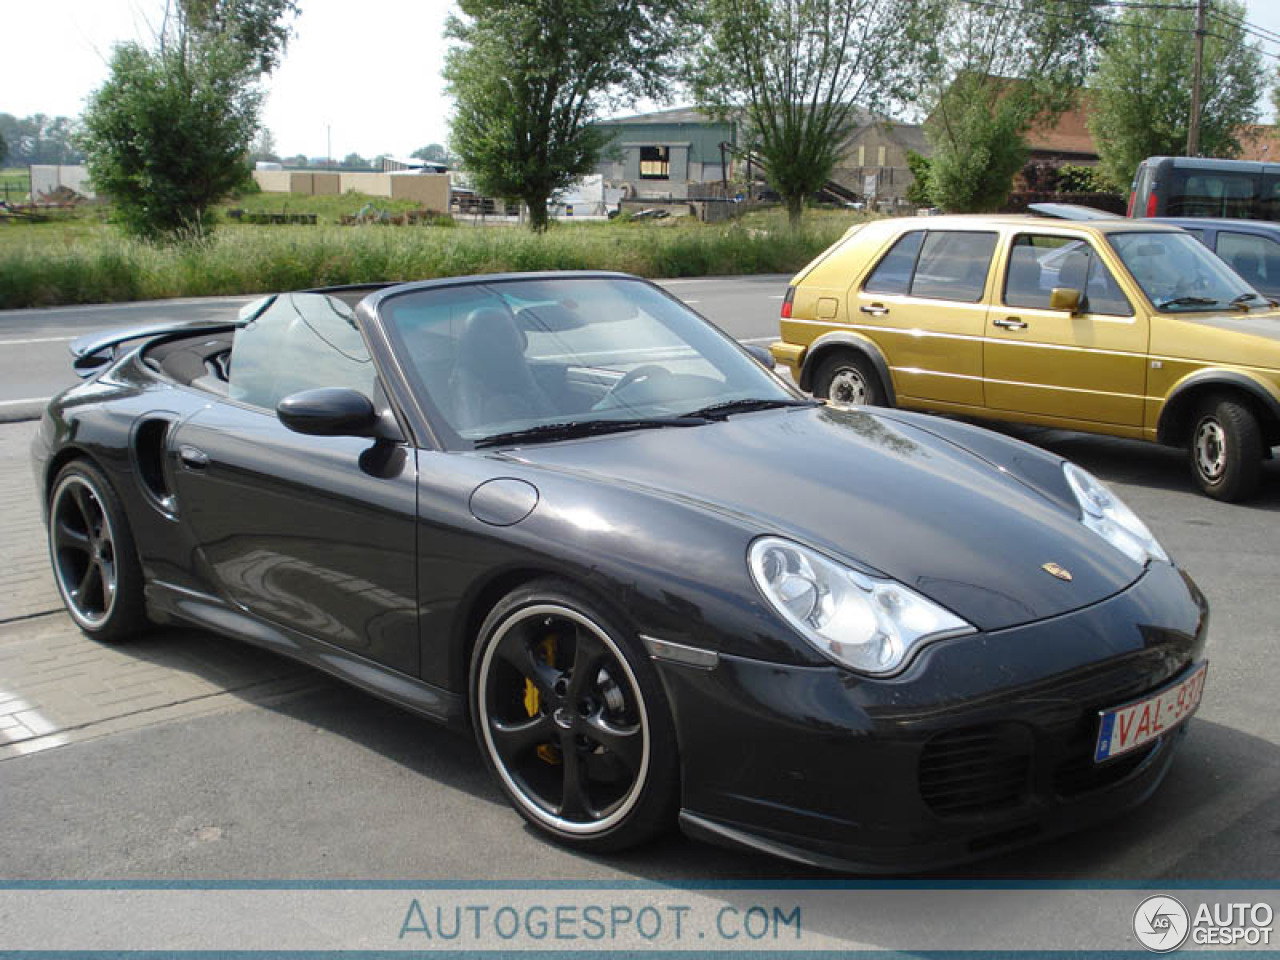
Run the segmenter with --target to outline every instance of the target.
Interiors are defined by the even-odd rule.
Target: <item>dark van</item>
[[[1186,157],[1151,157],[1141,163],[1135,175],[1127,212],[1129,217],[1178,217],[1280,220],[1280,163],[1267,163]]]

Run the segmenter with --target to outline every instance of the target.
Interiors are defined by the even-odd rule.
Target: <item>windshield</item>
[[[416,388],[428,403],[430,415],[452,445],[479,446],[519,433],[521,440],[556,439],[562,435],[646,427],[698,425],[712,408],[745,410],[794,403],[798,398],[725,336],[686,307],[646,281],[615,278],[571,277],[462,284],[407,293],[384,300],[379,312]]]
[[[1232,306],[1265,306],[1268,302],[1225,263],[1189,234],[1181,232],[1109,233],[1108,240],[1155,308],[1164,312],[1203,312],[1227,309]]]

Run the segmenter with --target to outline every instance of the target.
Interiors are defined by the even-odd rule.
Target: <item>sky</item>
[[[450,105],[440,74],[446,48],[444,25],[453,3],[439,0],[300,0],[301,11],[284,63],[266,82],[267,97],[263,119],[282,155],[332,156],[338,160],[353,152],[369,157],[384,153],[402,157],[430,142],[446,143]],[[0,0],[0,18],[7,41],[0,56],[0,111],[19,116],[38,114],[77,116],[82,112],[85,97],[105,80],[112,46],[133,39],[149,44],[164,11],[164,0]],[[1249,21],[1280,34],[1280,1],[1246,0]],[[1266,44],[1263,48],[1280,56],[1280,44]],[[1266,56],[1263,63],[1273,69],[1280,61]],[[1269,100],[1263,104],[1266,119],[1272,119]]]

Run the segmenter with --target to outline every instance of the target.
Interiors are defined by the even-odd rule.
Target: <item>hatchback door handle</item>
[[[875,316],[881,316],[889,314],[889,309],[882,304],[876,303],[869,305],[863,305],[859,308],[863,313]]]
[[[1024,321],[1017,317],[1009,317],[1007,318],[999,318],[994,320],[994,325],[1008,329],[1015,329],[1019,330],[1028,328],[1028,324]]]
[[[199,470],[207,468],[210,461],[208,455],[203,451],[191,445],[184,444],[179,447],[179,457],[184,466],[190,469]]]

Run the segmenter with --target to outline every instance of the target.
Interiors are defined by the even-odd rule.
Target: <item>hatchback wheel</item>
[[[886,405],[885,393],[878,374],[864,357],[850,353],[840,353],[822,362],[815,375],[813,391],[816,396],[844,405]]]
[[[480,746],[503,792],[528,822],[568,845],[604,853],[635,845],[670,827],[675,812],[678,772],[675,736],[664,694],[649,660],[634,652],[623,631],[568,584],[544,580],[517,591],[500,602],[483,624],[471,664],[472,716]]]
[[[1227,501],[1239,501],[1251,496],[1256,490],[1261,478],[1264,447],[1261,429],[1255,416],[1246,406],[1226,397],[1213,397],[1200,406],[1193,421],[1189,450],[1190,463],[1193,475],[1201,490],[1212,498]]]
[[[48,536],[55,582],[70,616],[83,631],[98,640],[111,643],[134,635],[146,627],[143,579],[131,532],[123,509],[107,478],[91,464],[78,460],[66,465],[56,478],[50,498]]]

